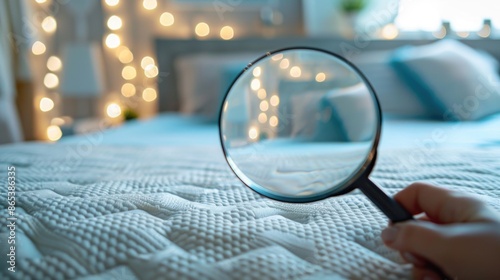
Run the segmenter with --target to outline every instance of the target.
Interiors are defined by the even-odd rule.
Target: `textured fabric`
[[[320,279],[398,279],[410,277],[411,267],[403,262],[397,254],[383,246],[379,233],[387,224],[387,219],[359,192],[308,204],[286,204],[263,198],[244,186],[230,171],[218,147],[160,148],[95,146],[81,143],[76,145],[23,144],[0,147],[0,181],[6,183],[7,165],[16,166],[17,188],[17,272],[13,274],[5,271],[5,242],[1,242],[1,279],[66,279],[71,278],[92,279]],[[408,150],[381,153],[372,179],[391,194],[414,181],[426,181],[472,193],[489,202],[496,210],[500,210],[500,148],[481,151],[456,150],[438,152],[422,161],[408,161]],[[0,239],[5,240],[8,228],[4,225],[7,217],[5,188],[1,188]]]

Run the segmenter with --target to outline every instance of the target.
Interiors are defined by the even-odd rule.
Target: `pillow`
[[[416,47],[409,46],[401,48],[395,51],[391,60],[391,65],[403,79],[414,88],[416,94],[436,116],[446,120],[476,120],[495,113],[500,112],[500,79],[497,73],[498,69],[498,63],[494,58],[485,55],[459,42],[452,40],[443,40],[429,45]]]

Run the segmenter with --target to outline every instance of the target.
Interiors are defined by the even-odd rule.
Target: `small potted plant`
[[[343,13],[345,20],[344,36],[352,38],[354,36],[358,17],[361,11],[367,6],[368,0],[340,0],[340,7]]]

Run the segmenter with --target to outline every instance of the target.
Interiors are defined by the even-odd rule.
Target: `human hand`
[[[414,215],[421,214],[418,221],[411,221],[392,224],[382,231],[381,235],[384,242],[388,247],[399,251],[405,260],[414,264],[414,279],[440,279],[441,277],[435,266],[447,275],[454,279],[500,279],[500,218],[498,214],[491,210],[481,201],[457,192],[421,183],[414,183],[395,195],[395,199],[405,208]]]

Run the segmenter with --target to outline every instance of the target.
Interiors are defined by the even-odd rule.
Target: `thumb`
[[[441,260],[446,260],[447,247],[446,228],[443,226],[437,225],[433,223],[424,221],[410,221],[392,225],[382,231],[381,237],[386,245],[391,248],[399,251],[412,253],[422,257],[436,264],[441,263]]]

